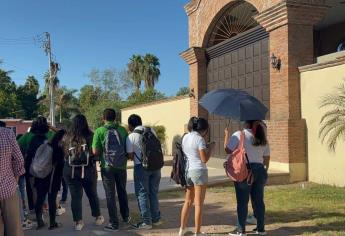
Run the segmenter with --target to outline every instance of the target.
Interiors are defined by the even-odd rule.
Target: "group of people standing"
[[[161,169],[148,170],[143,163],[143,156],[142,135],[147,129],[143,124],[140,116],[133,114],[128,119],[129,135],[125,128],[116,122],[116,112],[112,109],[105,109],[103,113],[104,125],[92,132],[84,115],[80,114],[74,117],[69,127],[59,130],[52,130],[44,117],[38,117],[33,123],[30,131],[18,139],[18,146],[13,133],[8,129],[0,128],[0,213],[0,232],[5,230],[7,236],[22,235],[21,227],[19,219],[19,201],[16,190],[20,176],[25,176],[27,198],[30,206],[34,208],[37,222],[37,230],[46,226],[42,216],[43,205],[47,196],[49,208],[49,229],[52,230],[61,226],[56,220],[57,202],[57,196],[63,180],[67,183],[71,197],[71,208],[76,231],[80,231],[84,228],[82,206],[82,199],[84,190],[89,200],[92,215],[95,219],[95,224],[99,226],[103,225],[105,220],[101,214],[97,189],[97,182],[98,174],[96,164],[99,160],[102,180],[106,196],[109,222],[103,229],[114,232],[119,229],[120,222],[117,211],[116,194],[117,196],[122,222],[137,229],[151,229],[153,225],[158,225],[162,223],[158,197],[158,193],[161,176]],[[244,134],[244,147],[247,153],[254,181],[235,182],[237,203],[238,227],[228,235],[245,235],[249,197],[251,200],[255,216],[257,220],[257,233],[265,236],[265,205],[263,200],[264,188],[267,178],[267,171],[269,164],[269,149],[265,131],[265,127],[262,121],[246,121],[244,131],[239,131],[230,136],[228,128],[225,132],[224,149],[231,159],[231,154],[238,146],[241,141],[241,135]],[[185,235],[190,211],[194,203],[195,209],[195,235],[207,235],[201,232],[203,207],[208,181],[208,172],[206,164],[209,160],[215,146],[214,142],[207,143],[208,138],[209,126],[206,119],[193,117],[188,122],[188,132],[182,137],[182,147],[186,160],[186,189],[185,200],[181,212],[181,222],[179,236]],[[134,178],[135,192],[141,216],[141,221],[134,225],[130,218],[126,187],[127,179],[127,160],[132,160],[134,164]],[[42,179],[32,175],[32,166],[37,152],[43,144],[48,144],[52,150],[52,168],[50,173]],[[126,156],[124,161],[113,161],[112,156]],[[109,150],[117,145],[123,149]],[[150,128],[149,132],[156,136],[154,130]]]

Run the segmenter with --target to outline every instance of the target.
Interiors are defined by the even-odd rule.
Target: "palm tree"
[[[44,75],[45,85],[45,90],[46,92],[49,91],[50,83],[50,74],[48,70]],[[57,76],[56,75],[53,79],[53,86],[54,92],[59,86],[59,84],[60,82]]]
[[[143,59],[143,75],[146,89],[153,89],[155,85],[158,80],[160,75],[160,71],[159,67],[160,65],[159,60],[155,55],[151,54],[146,54]]]
[[[319,136],[323,144],[327,137],[327,145],[330,151],[335,151],[336,146],[338,139],[345,139],[345,84],[341,84],[336,88],[335,92],[327,95],[323,97],[321,103],[320,108],[326,107],[331,109],[325,113],[322,117],[320,122],[321,126],[319,132]]]
[[[132,80],[133,80],[134,84],[135,87],[137,92],[140,90],[142,80],[144,79],[142,78],[143,72],[143,63],[144,63],[143,59],[141,55],[133,55],[130,59],[130,61],[127,66]]]
[[[78,113],[79,111],[78,107],[77,100],[74,95],[77,91],[78,90],[72,89],[67,89],[66,87],[62,87],[62,88],[57,89],[55,94],[56,98],[56,109],[59,113],[59,122],[62,123],[62,117],[64,112],[71,113]]]

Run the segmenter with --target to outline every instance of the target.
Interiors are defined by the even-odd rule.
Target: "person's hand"
[[[230,131],[229,127],[226,127],[224,131],[225,136],[228,137],[230,135]]]

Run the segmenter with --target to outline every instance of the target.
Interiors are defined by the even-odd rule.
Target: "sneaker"
[[[158,220],[158,221],[152,223],[153,226],[159,226],[163,224],[164,222],[162,220]]]
[[[265,231],[257,231],[257,229],[252,230],[258,235],[267,235]]]
[[[202,233],[195,233],[194,236],[206,236],[208,235],[204,232],[200,232]]]
[[[22,222],[22,227],[23,231],[33,229],[34,227],[34,226],[33,222],[27,219],[26,220]]]
[[[110,223],[108,225],[104,227],[105,232],[106,231],[112,232],[116,232],[120,229],[119,228],[117,225]]]
[[[257,220],[254,215],[249,215],[246,220],[246,223],[252,225],[257,225]]]
[[[228,235],[233,236],[246,236],[246,233],[242,231],[240,231],[237,229],[235,229],[235,230],[229,233]]]
[[[76,222],[75,227],[75,231],[81,231],[83,229],[84,225],[83,221],[78,221],[80,222]]]
[[[178,236],[179,235],[180,236],[184,236],[186,234],[187,230],[186,228],[184,229],[180,228]]]
[[[96,217],[95,221],[95,225],[100,226],[104,223],[104,217],[103,216],[100,216]]]
[[[56,215],[59,216],[60,216],[66,212],[66,209],[60,206],[59,206],[56,211]]]
[[[152,229],[152,225],[147,224],[143,222],[142,223],[138,223],[135,227],[136,229],[141,230],[147,230]]]
[[[56,223],[55,221],[55,223],[50,225],[48,229],[49,230],[53,230],[58,228],[62,226],[62,224],[60,223]]]

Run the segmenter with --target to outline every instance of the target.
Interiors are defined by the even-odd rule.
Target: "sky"
[[[161,75],[156,88],[170,97],[174,95],[180,87],[187,86],[189,77],[188,66],[178,54],[188,48],[188,20],[183,7],[189,0],[54,0],[1,0],[0,29],[0,58],[3,62],[2,69],[15,71],[10,75],[17,84],[23,84],[28,75],[34,75],[43,86],[43,74],[48,68],[48,58],[39,44],[30,39],[45,32],[51,33],[52,50],[57,62],[62,66],[58,76],[61,84],[71,88],[80,89],[83,85],[91,83],[86,75],[94,68],[100,69],[113,68],[120,70],[124,69],[133,54],[143,54],[150,53],[154,54],[160,59],[161,67]]]

